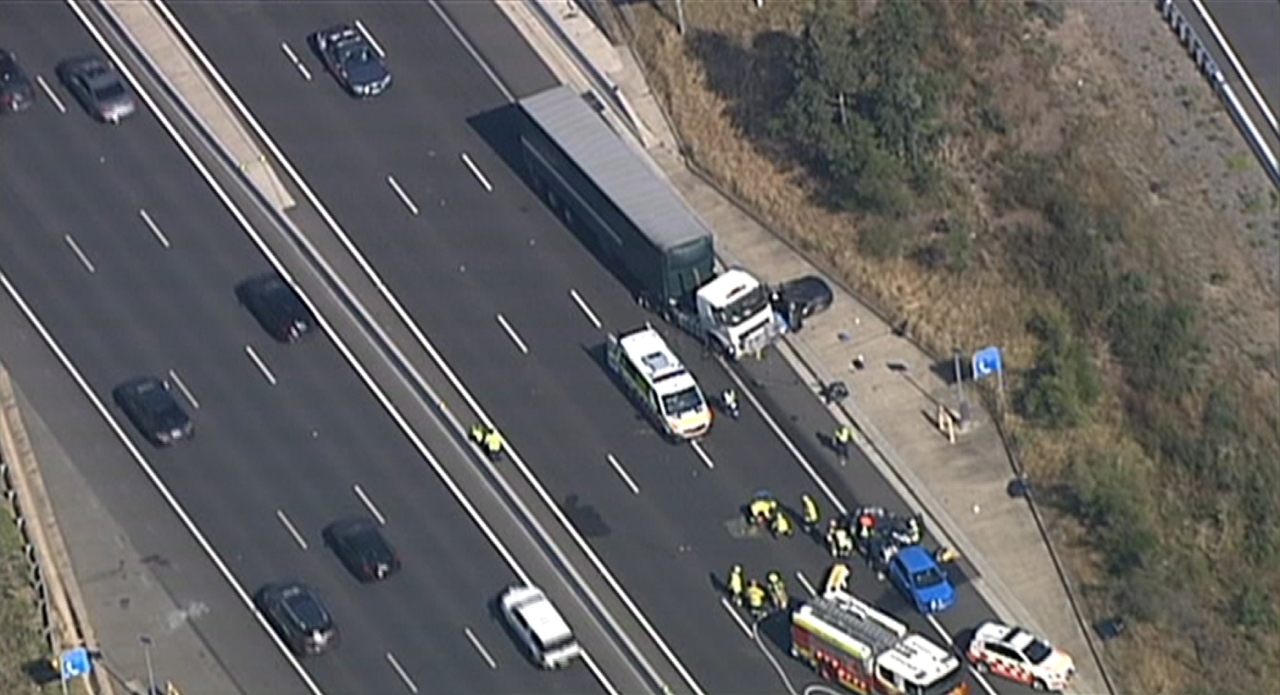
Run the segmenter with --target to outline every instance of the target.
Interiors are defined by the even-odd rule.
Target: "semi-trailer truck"
[[[774,301],[774,293],[748,270],[735,267],[717,275],[712,233],[664,177],[579,94],[561,85],[520,100],[523,119],[519,139],[524,172],[536,193],[632,291],[642,304],[732,359],[760,352],[784,334],[789,323]]]

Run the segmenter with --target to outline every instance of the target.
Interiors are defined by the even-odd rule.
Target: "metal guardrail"
[[[0,487],[11,510],[23,544],[23,552],[28,564],[28,574],[27,579],[37,596],[37,604],[41,621],[41,633],[50,654],[56,654],[59,647],[55,638],[48,589],[41,566],[39,552],[28,531],[28,521],[23,512],[20,496],[11,476],[15,475],[10,464],[0,451]]]
[[[1280,163],[1228,81],[1207,47],[1173,0],[1155,0],[1156,8],[1186,48],[1199,69],[1225,104],[1232,119],[1240,129],[1274,185],[1280,188]],[[1247,79],[1229,47],[1215,30],[1215,38],[1221,51],[1230,58],[1243,78]],[[1200,3],[1193,0],[1193,5],[1207,26],[1214,28],[1214,23]],[[1248,86],[1264,115],[1270,113],[1249,81]]]

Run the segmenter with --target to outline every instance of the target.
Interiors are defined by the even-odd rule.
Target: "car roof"
[[[144,390],[147,390],[142,388],[149,385],[153,386],[157,385],[163,388],[164,382],[157,377],[144,375],[132,378],[120,384],[117,388],[118,390],[130,393],[138,393]]]
[[[307,585],[297,583],[280,586],[278,592],[279,599],[288,611],[302,626],[311,628],[320,627],[331,620],[329,613],[316,593]]]
[[[336,535],[347,537],[355,536],[364,532],[371,532],[381,538],[381,533],[376,522],[370,519],[363,517],[350,517],[333,522],[330,527],[332,533]]]
[[[541,590],[535,587],[524,586],[509,590],[503,600],[513,612],[519,613],[532,630],[545,642],[572,635],[570,628],[550,601]]]
[[[915,573],[937,567],[936,561],[921,546],[907,546],[898,551],[897,556],[909,572]]]

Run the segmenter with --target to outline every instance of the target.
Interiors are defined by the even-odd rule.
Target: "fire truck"
[[[906,625],[844,591],[833,590],[813,599],[793,612],[791,618],[792,657],[807,663],[822,677],[860,695],[969,695],[969,685],[963,681],[962,662],[951,653],[920,635],[911,633]]]

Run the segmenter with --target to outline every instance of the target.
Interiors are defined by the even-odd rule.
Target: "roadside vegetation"
[[[1049,0],[1021,3],[978,0],[769,1],[757,12],[749,1],[685,2],[686,36],[676,34],[674,2],[625,5],[622,22],[693,161],[851,287],[909,325],[913,335],[937,354],[995,343],[1005,348],[1010,408],[1005,417],[1014,445],[1055,514],[1051,525],[1094,620],[1123,615],[1130,629],[1105,647],[1105,659],[1127,693],[1272,692],[1280,680],[1280,311],[1275,274],[1280,201],[1252,163],[1211,93],[1163,26],[1142,37],[1145,82],[1103,43],[1086,13],[1108,11]]]
[[[28,664],[48,659],[47,645],[42,637],[36,595],[28,580],[28,565],[22,550],[22,540],[10,508],[4,504],[0,516],[0,693],[7,695],[34,695],[43,691],[28,674]]]

